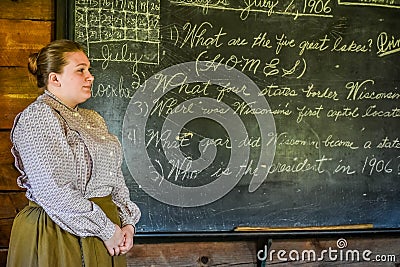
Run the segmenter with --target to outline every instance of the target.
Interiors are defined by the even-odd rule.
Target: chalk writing
[[[204,22],[198,26],[197,24],[193,25],[189,22],[183,26],[183,30],[187,31],[186,35],[183,40],[181,44],[181,48],[187,43],[189,42],[191,48],[199,46],[209,47],[212,46],[217,47],[221,47],[222,45],[220,38],[226,34],[220,26],[218,32],[212,36],[205,36],[208,29],[213,28],[212,24],[208,22]]]
[[[268,133],[268,138],[266,141],[266,145],[275,144],[279,146],[309,146],[315,149],[319,149],[320,148],[320,144],[319,140],[312,139],[308,138],[300,139],[301,138],[294,136],[290,136],[289,132],[278,133]]]
[[[324,109],[322,105],[321,105],[317,107],[309,107],[305,105],[302,107],[297,107],[298,115],[296,121],[298,123],[300,123],[305,117],[309,117],[320,118],[321,116],[321,111]]]
[[[338,0],[339,4],[344,5],[351,5],[370,6],[375,6],[391,8],[400,8],[400,3],[394,0],[349,0]]]
[[[395,53],[400,52],[400,38],[396,38],[394,35],[390,36],[385,32],[381,32],[378,37],[377,40],[377,46],[378,50],[377,53],[379,57],[381,57]]]
[[[258,95],[259,96],[277,97],[281,96],[290,97],[294,97],[298,96],[298,94],[296,90],[286,86],[281,86],[273,84],[269,85],[263,89],[262,89]]]
[[[313,160],[311,160],[307,158],[302,159],[294,158],[292,163],[277,162],[273,164],[270,170],[271,173],[291,173],[308,172],[310,171],[315,172],[321,174],[327,171],[328,170],[324,167],[325,163],[332,160],[332,158],[328,158],[324,155],[321,156],[323,157]]]
[[[350,90],[349,91],[349,92],[346,98],[346,99],[351,100],[380,100],[384,99],[389,100],[396,100],[400,99],[400,93],[394,92],[379,92],[371,91],[371,85],[372,85],[376,84],[374,80],[369,79],[361,82],[348,82],[345,87]]]
[[[76,39],[86,45],[89,58],[94,61],[99,60],[103,61],[103,69],[107,68],[109,61],[138,62],[145,64],[154,64],[159,62],[159,23],[160,3],[155,1],[150,3],[145,0],[135,0],[113,1],[99,0],[97,1],[75,1],[75,33]],[[147,49],[141,50],[142,44],[147,44]],[[102,55],[98,55],[98,51],[102,51]]]
[[[382,109],[376,106],[376,105],[372,105],[368,107],[362,116],[364,118],[372,117],[385,118],[396,118],[400,117],[400,108],[384,109]]]
[[[360,116],[358,107],[344,107],[340,109],[329,109],[327,113],[327,117],[330,118],[334,118],[334,121],[336,121],[340,118],[356,118]]]
[[[361,172],[364,173],[371,175],[375,173],[392,173],[393,171],[392,162],[391,158],[390,160],[381,159],[377,158],[373,155],[365,157],[364,164]]]
[[[372,42],[372,38],[368,40],[368,44],[360,44],[353,40],[352,39],[350,43],[344,43],[343,39],[342,37],[338,37],[334,43],[333,47],[332,47],[331,51],[336,52],[348,52],[363,53],[371,51]]]
[[[179,104],[177,99],[173,98],[169,98],[169,99],[157,101],[157,102],[154,108],[151,112],[150,115],[157,113],[159,117],[163,114],[170,114],[183,113],[181,114],[189,113],[193,113],[193,103],[188,104],[187,106],[183,103]]]
[[[304,40],[300,42],[299,46],[300,50],[299,55],[301,55],[306,51],[311,50],[320,51],[324,51],[328,49],[329,48],[328,43],[330,40],[327,36],[326,34],[324,37],[316,41],[312,40]]]
[[[154,131],[154,129],[150,129],[147,131],[147,135],[149,138],[146,144],[146,148],[147,147],[151,144],[150,143],[154,142],[154,146],[161,146],[168,149],[169,148],[177,148],[184,147],[189,145],[188,143],[189,139],[185,138],[176,139],[171,135],[171,131],[169,130],[163,131],[165,132]]]
[[[231,224],[221,228],[237,225],[232,218],[252,209],[271,216],[262,220],[271,224],[276,213],[278,223],[287,222],[312,224],[330,216],[318,207],[337,204],[345,209],[349,203],[364,205],[381,192],[391,210],[400,174],[400,138],[397,132],[400,117],[399,67],[396,58],[400,51],[400,37],[396,31],[398,27],[398,1],[386,0],[333,1],[329,0],[176,0],[163,2],[156,0],[89,1],[79,0],[75,2],[75,39],[84,44],[96,70],[92,94],[98,109],[104,114],[113,131],[123,136],[126,162],[142,204],[151,210],[153,202],[144,197],[150,196],[163,203],[161,214],[168,209],[168,217],[176,217],[179,225],[170,225],[168,230],[182,229],[182,222],[194,223],[187,214],[198,215],[197,209],[187,208],[208,205],[203,211],[229,207],[229,211],[223,210],[219,219],[229,218]],[[150,225],[160,227],[171,222],[163,218],[156,218],[153,211]],[[280,195],[296,200],[292,206],[286,207]],[[336,218],[340,223],[347,222],[347,211]],[[291,209],[299,210],[299,217],[288,218]],[[358,214],[349,219],[358,222],[362,216]],[[128,103],[124,124],[120,124]],[[366,215],[362,220],[378,217]],[[393,214],[387,211],[387,219]]]
[[[124,80],[124,76],[120,76],[118,85],[116,87],[112,84],[106,84],[100,83],[92,87],[92,96],[95,97],[113,97],[128,98],[132,98],[136,89],[136,85],[131,83],[127,85]]]
[[[355,146],[353,141],[337,139],[335,140],[332,135],[328,135],[326,139],[322,141],[322,144],[326,147],[334,148],[335,147],[344,147],[349,148],[354,150],[360,148],[357,146]]]
[[[353,170],[351,166],[349,165],[343,165],[342,161],[344,160],[340,159],[338,162],[338,164],[335,169],[334,168],[333,174],[340,173],[345,173],[347,175],[351,175],[356,174],[356,170]]]
[[[305,93],[306,98],[320,98],[331,99],[335,101],[337,101],[339,100],[337,92],[328,88],[322,91],[315,89],[313,84],[309,84],[311,85],[308,85],[307,89],[302,89],[302,92]]]
[[[235,114],[244,115],[250,115],[248,114],[255,115],[263,115],[267,114],[280,115],[290,116],[293,112],[291,110],[287,108],[289,104],[286,104],[286,108],[278,109],[273,109],[262,107],[256,107],[256,102],[248,102],[250,103],[244,102],[234,102],[233,107],[233,111]]]
[[[392,140],[387,137],[387,136],[382,139],[382,140],[376,147],[378,148],[393,149],[391,148],[400,149],[400,143],[399,138],[396,137],[396,138]]]
[[[291,16],[295,19],[302,16],[313,17],[332,17],[331,0],[306,0],[302,3],[300,5],[293,0],[291,2],[287,1],[271,0],[246,0],[234,2],[224,0],[208,1],[196,0],[198,1],[180,0],[175,0],[170,2],[175,5],[202,8],[204,14],[208,13],[209,9],[238,12],[241,20],[247,20],[250,14],[255,13],[259,13],[264,14],[268,17],[275,15]]]

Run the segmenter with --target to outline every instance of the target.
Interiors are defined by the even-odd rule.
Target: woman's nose
[[[87,80],[92,81],[94,80],[94,76],[89,72],[89,74],[87,78]]]

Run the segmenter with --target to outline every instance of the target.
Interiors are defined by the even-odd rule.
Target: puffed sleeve
[[[77,236],[96,236],[104,240],[111,238],[115,230],[114,224],[98,206],[89,200],[83,198],[81,193],[77,188],[74,154],[68,143],[65,130],[62,126],[60,115],[46,104],[36,102],[28,107],[20,116],[13,129],[11,137],[14,145],[13,149],[17,152],[26,178],[25,185],[29,198],[41,206],[55,223],[65,230]]]

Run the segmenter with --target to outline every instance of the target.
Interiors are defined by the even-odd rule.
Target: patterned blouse
[[[11,135],[11,139],[13,143],[12,152],[15,158],[15,165],[21,173],[17,180],[19,186],[27,189],[26,194],[28,199],[37,203],[43,208],[53,221],[66,231],[81,237],[96,236],[104,240],[111,238],[115,230],[114,224],[97,205],[88,199],[94,197],[103,197],[111,194],[120,214],[122,225],[130,224],[134,226],[138,221],[141,214],[138,206],[129,199],[129,192],[121,171],[122,157],[122,151],[120,143],[114,135],[110,134],[103,118],[96,111],[80,108],[70,109],[49,92],[45,91],[40,97],[16,117]]]

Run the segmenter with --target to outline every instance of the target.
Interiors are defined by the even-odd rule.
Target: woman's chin
[[[91,96],[91,91],[89,90],[90,91],[85,91],[84,95],[83,93],[81,99],[81,103],[85,102],[86,101],[90,98],[91,98],[92,94]]]

